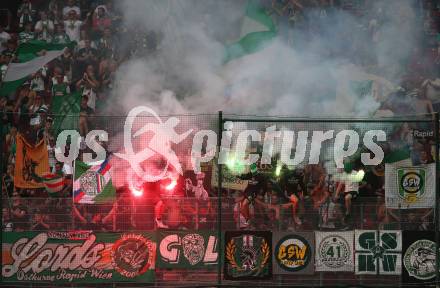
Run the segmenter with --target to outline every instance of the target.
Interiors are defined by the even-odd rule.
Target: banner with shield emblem
[[[315,234],[315,238],[316,248],[315,253],[316,271],[354,271],[353,251],[354,253],[353,242],[354,235],[353,231],[337,232],[323,232],[317,231]]]
[[[272,233],[269,231],[225,231],[224,279],[229,280],[244,280],[271,279],[272,275]]]
[[[314,235],[312,232],[306,233],[308,232],[280,233],[273,233],[273,274],[314,274]]]
[[[202,268],[206,269],[213,268],[211,269],[217,268],[218,260],[218,253],[219,245],[217,232],[213,231],[158,231],[157,266],[161,268],[197,269]]]
[[[436,270],[435,233],[432,231],[403,231],[403,263],[402,281],[406,284],[415,284],[419,285],[418,287],[426,285],[429,283],[434,284],[436,275]]]
[[[385,199],[387,208],[403,209],[424,208],[432,208],[435,203],[435,180],[436,178],[435,163],[423,165],[415,167],[397,167],[392,164],[385,164]]]

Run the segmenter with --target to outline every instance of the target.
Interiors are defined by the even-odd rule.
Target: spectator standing
[[[47,13],[43,10],[40,14],[40,20],[36,23],[34,31],[35,31],[38,40],[49,42],[52,40],[52,36],[54,31],[54,24],[52,20],[48,19]]]
[[[84,41],[85,46],[83,47],[85,48],[80,49],[77,54],[78,68],[79,71],[84,71],[84,70],[87,66],[88,65],[92,65],[96,68],[98,61],[98,53],[96,49],[91,46],[91,40],[86,38]]]
[[[90,116],[94,115],[94,110],[89,107],[87,103],[88,103],[88,98],[86,95],[82,97],[80,107],[80,112],[79,125],[80,135],[84,137],[86,136],[89,130],[90,122],[89,124]]]
[[[29,223],[29,219],[28,208],[22,203],[22,199],[18,196],[15,196],[13,199],[12,210],[11,208],[12,214],[12,222],[14,223],[15,231],[19,232],[28,230]]]
[[[53,43],[61,44],[65,44],[70,42],[70,40],[69,36],[65,33],[64,29],[64,25],[60,24],[57,24],[56,26],[56,30],[52,40]]]
[[[11,214],[9,209],[5,207],[3,207],[2,210],[2,231],[5,232],[12,232],[14,229],[14,225],[11,220]]]
[[[359,185],[360,179],[358,182],[358,173],[363,173],[353,170],[349,173],[347,172],[343,172],[340,177],[340,181],[336,189],[336,199],[342,198],[344,202],[345,206],[345,215],[344,217],[345,223],[352,214],[352,201],[358,197],[359,193]]]
[[[35,37],[34,38],[34,33],[32,30],[32,23],[28,22],[29,23],[26,23],[24,27],[24,31],[20,32],[19,35],[19,44],[25,43],[31,41],[29,40],[33,40]]]
[[[11,162],[10,164],[8,164],[6,172],[3,176],[2,179],[3,183],[3,189],[7,196],[10,197],[12,196],[14,189],[14,166]]]
[[[4,32],[4,28],[1,24],[0,26],[0,52],[1,52],[6,49],[6,45],[7,43],[11,38],[10,34],[5,31]]]
[[[92,27],[95,33],[100,34],[107,28],[110,28],[112,23],[111,19],[107,13],[107,9],[104,5],[100,5],[95,9],[95,13],[93,15],[92,23]]]
[[[66,33],[71,41],[79,42],[80,38],[80,31],[81,27],[83,24],[83,22],[77,19],[77,14],[74,10],[70,10],[69,14],[68,15],[68,19],[64,21],[64,28]]]
[[[88,65],[82,79],[79,80],[76,84],[78,90],[82,88],[82,95],[86,95],[88,99],[87,106],[94,110],[95,110],[96,100],[96,91],[97,93],[99,86],[100,88],[100,84],[95,75],[94,68],[92,65]]]
[[[40,210],[34,211],[33,220],[34,223],[31,228],[32,231],[46,231],[50,229],[51,228],[49,224],[46,223],[48,219],[48,215],[42,211]]]
[[[81,11],[79,7],[77,6],[76,5],[75,0],[68,0],[67,3],[67,5],[63,7],[63,10],[62,10],[64,18],[68,18],[71,14],[73,10],[75,13],[78,17],[81,15]]]
[[[33,5],[32,5],[30,0],[23,0],[23,2],[19,7],[17,11],[17,15],[19,18],[19,27],[21,28],[25,26],[25,25],[29,23],[32,25],[35,12]]]
[[[30,81],[30,86],[31,90],[36,92],[36,94],[41,96],[44,94],[45,88],[45,83],[44,79],[42,75],[42,71],[41,69],[32,75],[31,83]]]

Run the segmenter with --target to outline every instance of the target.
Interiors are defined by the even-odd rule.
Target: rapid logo
[[[332,269],[336,269],[344,267],[348,263],[352,261],[351,259],[352,255],[349,243],[342,237],[338,235],[332,235],[327,237],[322,240],[318,249],[318,253],[322,264],[327,267]]]
[[[355,230],[355,260],[356,274],[368,274],[397,275],[401,275],[401,262],[402,238],[401,231],[387,231],[365,230]]]
[[[425,194],[426,172],[424,168],[398,168],[397,171],[398,182],[399,192],[399,196],[403,199],[408,203],[412,203],[416,202]]]
[[[160,259],[159,263],[160,267],[167,268],[173,267],[190,268],[217,264],[218,259],[217,244],[218,241],[216,236],[205,233],[184,233],[180,232],[178,233],[174,232],[174,234],[164,235],[160,242],[159,247]]]
[[[133,278],[144,273],[152,267],[154,267],[154,252],[155,246],[153,242],[139,234],[124,234],[112,247],[111,255],[113,267],[122,275],[128,278]]]
[[[261,237],[252,233],[245,233],[236,237],[229,237],[226,234],[225,259],[225,278],[231,280],[238,279],[263,279],[271,277],[271,236],[265,237]]]
[[[277,244],[274,251],[275,256],[275,260],[280,268],[284,270],[290,272],[296,272],[304,269],[310,263],[312,255],[311,251],[311,247],[307,240],[302,237],[298,235],[288,235],[281,239]]]
[[[404,265],[409,275],[417,279],[422,280],[428,280],[434,278],[436,274],[435,266],[436,256],[435,249],[436,245],[435,242],[426,239],[422,239],[415,242],[409,246],[405,253],[403,261],[404,261]]]

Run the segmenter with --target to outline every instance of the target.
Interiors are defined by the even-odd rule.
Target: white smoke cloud
[[[306,16],[317,17],[315,21],[321,30],[303,47],[290,48],[280,40],[274,41],[269,48],[223,65],[224,43],[238,37],[246,1],[195,1],[189,0],[137,1],[120,1],[125,25],[138,27],[142,31],[155,31],[161,40],[159,50],[153,53],[137,56],[123,64],[119,70],[114,98],[126,111],[137,105],[147,105],[153,107],[159,114],[214,113],[220,110],[231,113],[274,115],[317,116],[329,115],[333,116],[366,114],[379,106],[375,99],[356,99],[346,90],[340,90],[352,76],[346,68],[353,66],[362,73],[371,72],[398,83],[403,70],[402,62],[412,53],[415,41],[415,16],[409,1],[378,1],[368,9],[365,17],[357,18],[345,12],[335,11],[326,17],[319,16],[319,11],[312,11]],[[377,63],[373,71],[361,71],[358,61],[366,57]],[[377,32],[375,42],[371,41],[365,29]],[[304,34],[300,27],[294,31],[293,41]]]
[[[142,34],[153,30],[160,40],[157,51],[137,54],[122,64],[118,70],[115,88],[111,96],[114,104],[112,112],[124,114],[135,106],[143,105],[151,107],[160,115],[205,114],[215,114],[221,110],[227,113],[251,115],[281,115],[319,117],[332,116],[367,116],[379,106],[379,99],[383,100],[400,82],[405,66],[404,62],[411,54],[416,43],[416,16],[410,0],[388,0],[376,1],[366,9],[364,17],[357,17],[342,11],[331,11],[325,16],[318,10],[312,10],[304,17],[309,17],[319,33],[308,33],[299,25],[293,32],[293,49],[281,36],[260,52],[224,63],[224,45],[238,39],[246,5],[246,0],[167,0],[155,1],[130,0],[117,2],[124,15],[124,24],[132,31],[135,26]],[[373,80],[375,87],[379,85],[383,95],[355,96],[349,89],[351,81]],[[200,119],[182,117],[179,129],[200,127],[214,129],[218,128]],[[234,124],[234,135],[246,128],[263,128],[257,124],[250,127],[244,122]],[[128,49],[132,48],[129,40],[136,36],[128,34],[119,45]],[[111,150],[117,151],[123,139],[118,139]],[[313,126],[299,127],[297,122],[295,128],[308,129]],[[279,153],[280,145],[277,141],[275,151]],[[191,147],[189,141],[181,147]],[[122,172],[127,169],[119,162]],[[182,150],[179,154],[188,155],[187,151]]]

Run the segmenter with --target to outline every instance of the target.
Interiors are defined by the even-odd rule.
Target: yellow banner
[[[33,176],[33,173],[41,177],[44,173],[49,172],[48,155],[47,146],[44,140],[42,140],[35,145],[29,144],[19,133],[16,137],[16,158],[14,182],[15,186],[19,188],[42,188],[44,187],[43,183],[37,182]]]

